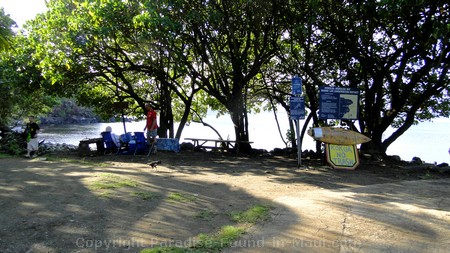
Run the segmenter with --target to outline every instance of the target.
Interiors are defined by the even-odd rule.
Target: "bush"
[[[1,153],[5,153],[13,155],[20,155],[26,147],[26,144],[20,133],[14,132],[6,132],[0,140],[0,151]]]

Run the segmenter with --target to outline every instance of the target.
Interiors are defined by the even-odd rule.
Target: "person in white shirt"
[[[111,134],[112,139],[116,146],[119,147],[120,147],[120,140],[118,136],[116,134],[112,133],[112,128],[109,126],[107,126],[105,130],[106,132],[110,132]]]

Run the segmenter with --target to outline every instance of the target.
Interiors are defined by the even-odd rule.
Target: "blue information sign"
[[[294,120],[305,119],[305,104],[304,97],[301,97],[291,96],[290,101],[290,116],[291,120]]]
[[[299,77],[296,76],[292,78],[292,94],[295,95],[301,95],[302,93],[302,79]]]
[[[322,86],[320,88],[319,101],[320,105],[319,110],[319,119],[345,119],[354,120],[358,119],[359,107],[359,91],[357,88],[337,87],[328,87]]]

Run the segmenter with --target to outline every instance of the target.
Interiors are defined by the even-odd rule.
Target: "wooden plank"
[[[197,148],[201,148],[206,149],[227,151],[231,150],[235,148],[236,143],[246,143],[250,144],[254,142],[248,141],[244,141],[226,140],[216,139],[196,138],[183,138],[186,140],[190,140],[192,141],[194,145],[194,149]],[[214,146],[204,144],[208,144],[206,143],[211,144],[209,143],[213,142]]]
[[[212,139],[196,138],[184,138],[185,140],[200,141],[206,141],[217,142],[215,141],[220,142],[224,142],[228,140]]]
[[[214,142],[221,142],[238,143],[236,142],[243,143],[248,143],[250,144],[254,142],[250,141],[242,141],[228,140],[212,139],[195,138],[184,138],[185,140],[198,141],[202,141],[209,142],[207,141]]]

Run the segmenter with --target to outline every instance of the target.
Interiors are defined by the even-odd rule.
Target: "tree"
[[[16,23],[5,13],[3,8],[0,8],[0,52],[5,51],[11,48],[11,39],[14,35],[14,33],[12,29],[13,27],[17,27]]]
[[[291,78],[295,75],[302,77],[303,89],[303,94],[305,94],[305,103],[308,110],[306,121],[301,132],[300,138],[303,138],[310,120],[313,119],[313,126],[317,127],[326,124],[318,118],[319,104],[319,86],[332,85],[336,83],[340,83],[341,79],[339,66],[328,55],[328,48],[334,46],[325,34],[320,31],[316,23],[318,15],[315,10],[320,7],[316,1],[301,1],[291,5],[289,11],[285,13],[288,25],[287,30],[281,41],[277,56],[263,73],[269,97],[274,100],[279,104],[290,114],[290,109],[289,100],[291,93]],[[296,146],[294,125],[291,120],[290,125],[290,140],[294,148]],[[318,141],[316,147],[317,152],[321,152],[321,145]]]
[[[0,94],[0,131],[3,132],[8,129],[8,123],[11,109],[13,105],[9,99],[11,86],[7,76],[3,73],[0,73],[0,87],[2,91]],[[5,14],[3,8],[0,8],[0,55],[3,56],[5,51],[10,48],[10,41],[14,34],[11,28],[13,26],[14,22],[9,16]],[[4,58],[2,57],[0,64],[4,66],[0,69],[5,70],[4,62]]]
[[[283,31],[281,15],[283,6],[275,2],[257,1],[252,3],[245,1],[193,1],[149,1],[131,2],[115,1],[95,2],[56,0],[49,3],[49,12],[37,18],[30,32],[32,41],[36,47],[36,57],[42,59],[41,65],[47,77],[52,78],[53,82],[64,87],[64,91],[78,94],[80,101],[99,107],[105,112],[111,101],[121,97],[136,106],[130,109],[142,108],[147,100],[158,101],[157,108],[162,109],[161,116],[162,126],[170,128],[172,117],[172,106],[174,98],[186,107],[181,120],[188,120],[190,107],[194,99],[194,95],[201,89],[214,98],[229,112],[236,127],[236,140],[245,141],[249,139],[248,130],[246,97],[249,91],[248,85],[259,72],[261,67],[274,55],[277,49],[277,42]],[[149,90],[155,91],[153,95],[144,94]],[[208,99],[211,105],[219,105],[213,101]],[[98,106],[103,99],[106,105]]]
[[[189,69],[191,76],[208,95],[214,98],[230,113],[235,129],[236,141],[249,141],[247,112],[249,106],[246,101],[251,90],[249,85],[262,68],[276,53],[279,40],[284,31],[282,14],[287,2],[281,1],[200,1],[157,1],[158,5],[167,7],[172,11],[162,14],[172,26],[164,30],[165,34],[173,34],[170,38],[183,41],[183,47],[179,47],[177,43],[165,46],[172,55]],[[154,15],[158,16],[160,12],[152,12],[151,8],[142,15],[150,19]],[[245,152],[251,149],[250,145],[244,145],[238,148]]]
[[[2,133],[10,131],[10,127],[14,120],[19,121],[25,118],[29,115],[37,115],[47,112],[55,102],[54,98],[45,92],[41,87],[45,85],[45,81],[41,75],[41,73],[36,67],[37,61],[29,57],[31,53],[30,49],[25,42],[24,37],[20,34],[16,35],[12,30],[16,25],[14,21],[0,9],[0,18],[1,42],[2,46],[0,48],[5,51],[0,52],[0,130]]]
[[[180,128],[189,120],[189,114],[194,94],[199,90],[191,85],[186,76],[186,69],[172,60],[164,46],[158,39],[158,28],[163,25],[159,19],[153,20],[142,27],[138,17],[148,5],[136,2],[114,1],[78,1],[57,0],[49,2],[47,13],[38,16],[29,28],[29,39],[36,49],[35,57],[42,60],[40,66],[43,70],[46,77],[52,80],[56,87],[62,87],[61,94],[67,96],[75,95],[81,103],[94,107],[105,116],[110,116],[118,113],[114,105],[125,102],[129,105],[123,112],[141,118],[145,116],[144,107],[145,102],[151,102],[154,108],[160,109],[160,122],[159,137],[174,137],[174,131],[173,127],[174,115],[173,110],[182,114]],[[180,138],[180,129],[175,137]]]
[[[361,107],[358,124],[361,131],[372,138],[372,142],[363,146],[363,149],[384,153],[389,145],[417,121],[449,115],[448,83],[449,47],[449,23],[448,2],[441,0],[405,0],[325,1],[237,0],[231,1],[177,0],[107,1],[49,0],[49,12],[38,16],[29,28],[28,38],[35,51],[32,59],[38,61],[44,77],[49,78],[59,94],[76,95],[82,103],[95,106],[110,115],[115,102],[129,102],[127,113],[143,117],[142,109],[145,102],[152,101],[155,107],[161,109],[162,135],[173,135],[173,122],[176,117],[182,121],[177,132],[178,138],[185,123],[191,119],[191,108],[204,113],[203,102],[214,109],[229,112],[235,128],[236,141],[249,141],[247,113],[251,111],[253,101],[259,101],[260,91],[258,84],[270,80],[267,70],[275,70],[272,80],[278,80],[277,76],[296,73],[303,77],[308,104],[315,125],[321,124],[316,114],[318,107],[318,87],[324,85],[356,87],[362,91]],[[275,91],[274,101],[284,102],[286,87],[273,87],[264,91]],[[399,127],[394,134],[383,140],[383,134],[389,126]],[[249,151],[251,145],[244,145],[240,150]]]
[[[337,86],[358,87],[362,93],[359,127],[364,133],[372,138],[372,142],[361,146],[364,150],[384,154],[387,148],[412,125],[416,122],[442,116],[449,117],[449,59],[450,19],[447,1],[415,1],[411,0],[397,1],[392,0],[380,1],[371,0],[363,1],[309,1],[306,7],[310,12],[309,21],[316,37],[305,46],[303,38],[297,42],[303,46],[303,52],[307,57],[307,47],[316,49],[327,61],[330,76],[312,75],[322,82]],[[383,140],[383,133],[391,126],[397,127],[396,131],[390,136]],[[300,21],[295,23],[306,24]]]

